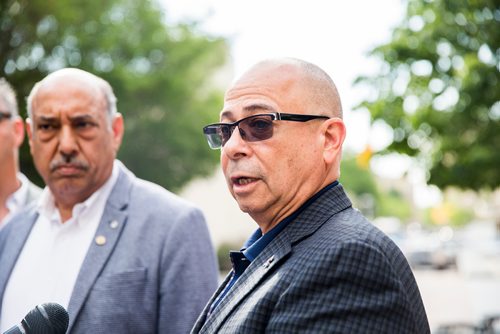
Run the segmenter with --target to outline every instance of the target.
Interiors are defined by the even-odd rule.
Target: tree
[[[201,131],[202,126],[217,119],[223,93],[214,88],[212,80],[214,74],[225,62],[228,48],[224,39],[203,34],[198,31],[196,23],[171,26],[166,24],[164,14],[158,4],[151,0],[111,0],[107,1],[89,0],[58,1],[48,0],[0,0],[0,73],[17,89],[21,109],[24,114],[25,106],[24,97],[28,95],[33,85],[47,74],[62,67],[78,67],[98,75],[110,82],[118,99],[118,110],[124,115],[126,128],[124,141],[119,156],[138,176],[151,180],[173,190],[177,189],[194,176],[210,173],[219,159],[210,152]],[[26,144],[21,151],[21,167],[32,178],[36,176]]]
[[[385,190],[381,189],[375,177],[366,162],[365,152],[356,157],[347,152],[341,162],[341,175],[340,180],[352,199],[356,207],[369,217],[388,216],[393,216],[405,221],[411,218],[411,208],[407,198],[394,189]]]
[[[500,9],[498,0],[408,0],[406,17],[398,28],[393,31],[393,37],[390,43],[376,47],[370,54],[381,59],[383,65],[377,76],[357,78],[357,83],[369,87],[372,91],[373,98],[368,98],[357,107],[369,109],[373,121],[384,120],[393,130],[393,143],[383,153],[395,151],[417,157],[429,171],[429,182],[441,187],[452,186],[477,190],[482,189],[496,189],[500,184],[500,88]]]

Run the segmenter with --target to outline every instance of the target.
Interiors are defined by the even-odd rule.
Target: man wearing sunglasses
[[[274,59],[259,63],[246,72],[226,93],[220,122],[206,126],[203,130],[211,149],[221,149],[221,164],[230,191],[242,210],[250,215],[260,227],[239,251],[230,252],[233,269],[204,309],[192,333],[421,333],[430,333],[425,310],[412,272],[404,256],[394,243],[353,208],[339,181],[342,144],[346,134],[339,95],[331,78],[317,66],[297,59]]]
[[[19,160],[18,155],[19,149],[24,139],[24,124],[18,113],[18,108],[15,91],[4,78],[0,78],[0,231],[14,215],[14,214],[36,199],[41,194],[41,189],[29,181],[19,170]]]

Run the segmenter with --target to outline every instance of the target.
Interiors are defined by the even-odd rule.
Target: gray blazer
[[[159,186],[137,178],[120,163],[120,171],[118,179],[107,202],[96,236],[105,236],[105,244],[99,245],[93,240],[79,273],[68,307],[70,319],[68,333],[186,333],[190,330],[203,307],[217,286],[217,264],[207,227],[201,211]],[[32,205],[8,224],[0,235],[0,302],[12,269],[37,218],[36,207]]]
[[[416,333],[430,333],[427,317],[415,279],[405,258],[396,245],[353,208],[342,187],[338,185],[327,191],[307,208],[279,234],[253,261],[212,313],[208,315],[208,306],[204,309],[191,333]],[[210,305],[227,283],[227,278],[207,305]]]

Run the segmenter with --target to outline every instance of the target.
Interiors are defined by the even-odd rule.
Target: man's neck
[[[69,207],[59,205],[58,204],[57,209],[59,212],[61,218],[61,222],[64,223],[72,218],[72,216],[73,206]]]
[[[4,165],[4,168],[0,168],[0,185],[1,183],[0,192],[0,223],[9,213],[7,206],[7,199],[16,191],[20,188],[21,184],[17,177],[17,171],[13,168],[6,168]]]
[[[0,168],[0,185],[1,183],[0,192],[0,206],[5,206],[8,197],[21,187],[21,183],[17,177],[17,170],[10,168]]]
[[[5,205],[0,205],[0,229],[4,218],[9,214],[9,211]]]

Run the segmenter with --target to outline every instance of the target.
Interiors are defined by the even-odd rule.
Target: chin
[[[74,196],[84,192],[83,189],[82,185],[78,182],[74,182],[66,180],[67,181],[61,182],[57,182],[50,186],[49,187],[53,193],[56,193],[61,195],[62,196]]]
[[[252,203],[241,201],[242,202],[238,202],[239,207],[241,211],[250,215],[254,214],[252,213],[257,213],[263,210],[261,204],[260,206],[258,205],[263,203],[257,203]]]
[[[242,212],[246,213],[250,213],[251,211],[251,206],[250,206],[247,204],[239,202],[237,202],[239,207]]]

